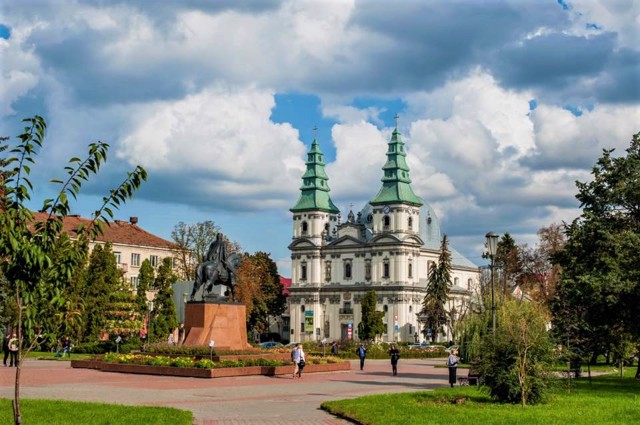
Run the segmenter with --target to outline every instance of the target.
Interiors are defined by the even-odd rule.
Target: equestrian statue
[[[227,256],[224,238],[221,233],[217,233],[216,239],[210,244],[204,261],[197,266],[196,271],[196,275],[190,300],[195,302],[195,295],[202,286],[206,285],[203,290],[202,299],[211,292],[214,286],[221,284],[226,286],[228,290],[225,294],[233,298],[234,294],[235,278],[235,274],[242,258],[241,254],[235,253]]]

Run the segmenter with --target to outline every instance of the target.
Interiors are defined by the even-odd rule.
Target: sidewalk
[[[303,378],[254,376],[210,379],[163,377],[103,372],[85,369],[72,369],[67,362],[26,360],[22,371],[21,394],[23,398],[41,398],[101,402],[134,405],[168,406],[192,411],[198,425],[269,425],[273,424],[334,425],[349,423],[332,416],[319,409],[321,403],[328,400],[352,398],[370,394],[421,391],[447,385],[448,369],[432,367],[444,361],[436,359],[400,359],[398,376],[392,376],[389,360],[366,360],[365,371],[359,371],[358,361],[352,361],[352,371],[332,373],[303,374]],[[0,368],[0,398],[13,398],[14,368]]]

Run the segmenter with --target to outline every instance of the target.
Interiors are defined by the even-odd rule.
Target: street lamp
[[[491,262],[490,266],[491,276],[491,298],[492,320],[492,330],[495,334],[496,323],[495,312],[494,287],[494,258],[496,254],[497,250],[497,242],[499,235],[494,232],[490,232],[485,235],[486,239],[486,245],[489,251]]]

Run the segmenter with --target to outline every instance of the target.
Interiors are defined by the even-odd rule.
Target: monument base
[[[246,307],[241,304],[237,304],[202,302],[187,302],[185,312],[185,335],[184,346],[208,346],[211,340],[215,343],[214,347],[218,349],[241,350],[251,348],[247,341],[246,322]]]

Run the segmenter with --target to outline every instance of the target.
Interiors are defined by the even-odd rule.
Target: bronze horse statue
[[[196,275],[190,299],[195,301],[195,295],[200,288],[205,285],[202,298],[207,294],[211,292],[214,286],[220,284],[225,285],[228,289],[228,294],[232,299],[234,295],[235,279],[235,274],[243,256],[236,253],[227,256],[222,234],[218,233],[216,240],[210,244],[209,248],[204,261],[197,266],[196,271]]]

